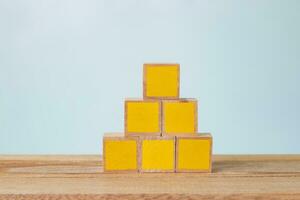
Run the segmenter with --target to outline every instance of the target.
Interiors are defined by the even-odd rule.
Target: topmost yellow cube
[[[144,64],[143,81],[143,96],[144,98],[167,99],[175,99],[179,98],[179,91],[180,83],[179,85],[180,75],[180,65],[178,64]]]

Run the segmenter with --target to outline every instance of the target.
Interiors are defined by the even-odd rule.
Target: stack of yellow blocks
[[[125,135],[116,133],[105,134],[103,140],[103,148],[104,172],[211,172],[212,168],[211,156],[212,154],[212,136],[208,133],[198,133],[198,107],[196,99],[187,99],[179,98],[180,86],[180,68],[179,64],[144,64],[143,73],[143,99],[125,99]]]

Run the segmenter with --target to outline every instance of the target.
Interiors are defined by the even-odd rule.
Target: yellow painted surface
[[[134,140],[105,140],[105,148],[104,152],[105,162],[104,162],[106,171],[107,170],[136,170],[137,168],[137,142]]]
[[[159,118],[160,114],[159,109],[160,111],[160,106],[159,102],[127,102],[127,132],[138,133],[155,133],[160,132],[160,120]]]
[[[164,125],[164,129],[165,133],[192,133],[196,132],[195,127],[195,121],[196,117],[195,114],[195,110],[196,102],[192,101],[188,102],[169,102],[167,101],[163,103],[164,120],[163,118]]]
[[[178,139],[178,169],[187,170],[208,170],[209,168],[210,162],[211,140],[207,139]]]
[[[146,65],[146,96],[149,97],[178,97],[179,77],[178,71],[179,66],[177,65],[167,65],[157,66]]]
[[[175,144],[174,140],[143,140],[142,149],[142,169],[145,170],[172,170],[176,167],[174,165],[175,159]]]

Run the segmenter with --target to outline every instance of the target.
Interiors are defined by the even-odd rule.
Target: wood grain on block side
[[[147,136],[143,137],[139,137],[139,160],[140,172],[175,172],[175,137],[169,136]]]
[[[162,135],[174,135],[172,136],[181,135],[194,135],[197,133],[198,129],[198,103],[196,99],[181,99],[177,100],[163,100],[162,103]]]
[[[138,172],[138,138],[136,137],[126,137],[122,134],[105,134],[103,138],[103,154],[104,168],[104,172]]]
[[[148,63],[143,65],[143,95],[144,99],[148,98],[157,99],[177,99],[179,98],[180,84],[180,65],[175,63],[166,64],[152,63],[154,64]]]
[[[195,136],[188,135],[186,136],[176,136],[176,172],[212,172],[212,145],[213,141],[210,133],[200,133]]]
[[[124,117],[125,134],[126,136],[135,135],[161,135],[161,102],[158,100],[151,100],[131,99],[127,99],[125,100]]]

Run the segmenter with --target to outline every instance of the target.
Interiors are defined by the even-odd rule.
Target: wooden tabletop
[[[209,174],[197,173],[143,173],[109,174],[103,173],[102,158],[96,155],[72,156],[12,156],[4,155],[0,157],[0,199],[93,199],[193,199],[270,199],[274,200],[279,199],[300,199],[300,155],[219,155],[213,157],[213,173]]]

